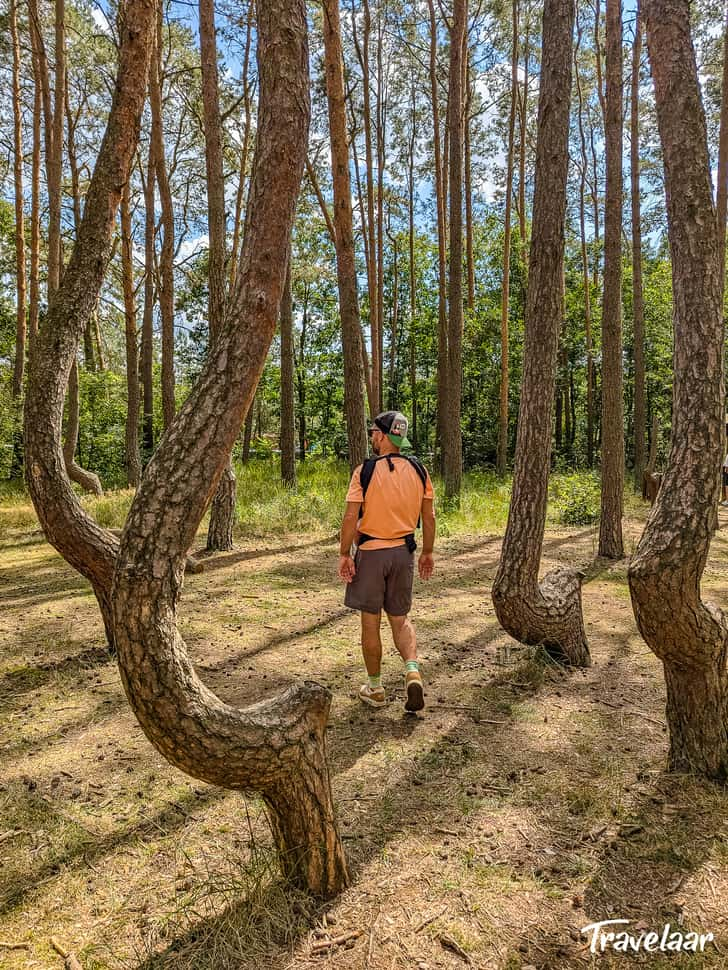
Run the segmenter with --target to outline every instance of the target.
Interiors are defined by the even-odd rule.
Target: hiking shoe
[[[360,699],[366,704],[373,707],[383,707],[386,703],[386,697],[384,687],[371,688],[367,683],[360,688],[359,695]]]
[[[408,671],[405,675],[405,683],[406,695],[405,710],[409,712],[415,712],[424,709],[424,695],[422,678],[419,671]]]

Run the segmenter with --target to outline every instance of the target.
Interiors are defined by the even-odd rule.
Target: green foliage
[[[567,525],[588,525],[598,520],[600,515],[600,481],[594,473],[574,473],[555,476],[551,483],[551,498],[555,506],[559,521]]]

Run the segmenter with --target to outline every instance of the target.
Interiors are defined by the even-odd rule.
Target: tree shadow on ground
[[[286,554],[333,542],[336,537],[329,536],[324,538],[318,538],[309,542],[292,545],[250,550],[234,550],[228,553],[221,553],[211,552],[205,549],[193,553],[194,560],[203,565],[203,573],[211,572],[250,560]]]

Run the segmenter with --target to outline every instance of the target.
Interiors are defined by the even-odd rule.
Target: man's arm
[[[356,537],[360,506],[359,502],[347,502],[341,528],[340,549],[340,557],[338,571],[340,578],[345,582],[351,582],[355,575],[355,567],[354,562],[350,554],[351,546]]]
[[[423,499],[421,510],[422,532],[422,551],[419,558],[418,567],[420,578],[427,580],[431,577],[434,567],[433,551],[435,536],[435,518],[434,503],[432,499]]]

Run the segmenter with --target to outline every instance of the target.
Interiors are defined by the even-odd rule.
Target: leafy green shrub
[[[593,473],[576,473],[555,477],[552,481],[552,496],[558,508],[558,517],[560,522],[567,525],[590,525],[599,519],[600,511],[600,488],[599,481]]]

